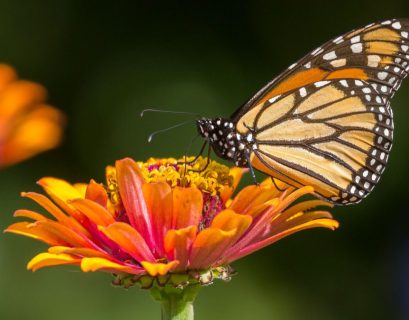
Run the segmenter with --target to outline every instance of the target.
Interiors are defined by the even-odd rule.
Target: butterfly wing
[[[346,34],[328,42],[306,56],[264,87],[233,116],[238,134],[246,135],[251,127],[257,147],[251,155],[251,163],[256,168],[295,186],[312,185],[319,195],[337,204],[357,203],[372,190],[384,169],[392,143],[393,129],[392,112],[390,108],[390,100],[409,70],[409,19],[396,19],[373,24]]]

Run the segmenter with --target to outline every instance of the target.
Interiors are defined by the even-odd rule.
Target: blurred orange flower
[[[11,165],[31,157],[41,152],[55,147],[60,143],[62,132],[63,115],[60,111],[50,106],[45,104],[47,94],[45,88],[39,84],[29,81],[23,80],[19,80],[15,71],[12,67],[4,64],[0,64],[0,168]]]
[[[331,206],[326,202],[319,200],[307,200],[293,205],[301,196],[314,193],[311,187],[296,189],[280,184],[287,189],[280,192],[269,179],[258,186],[250,185],[241,190],[234,199],[230,198],[245,170],[240,168],[229,168],[213,161],[202,171],[198,170],[206,165],[206,160],[201,158],[185,167],[174,159],[150,159],[144,163],[127,158],[116,162],[116,167],[106,167],[107,186],[93,182],[73,185],[56,178],[43,178],[39,182],[51,199],[34,192],[22,193],[23,197],[32,199],[45,209],[53,218],[28,210],[16,210],[15,216],[35,220],[15,223],[8,227],[6,231],[34,238],[50,245],[48,251],[37,255],[28,264],[28,268],[34,271],[47,266],[71,264],[80,265],[83,272],[100,270],[116,274],[122,282],[127,276],[137,280],[142,276],[153,278],[166,275],[195,274],[196,279],[213,278],[228,272],[230,263],[293,233],[310,228],[320,227],[335,229],[339,225],[327,211],[309,211],[316,206]]]

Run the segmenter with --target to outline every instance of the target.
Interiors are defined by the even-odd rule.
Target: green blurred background
[[[170,1],[49,1],[1,1],[0,5],[0,60],[13,65],[21,77],[43,83],[50,92],[49,102],[67,113],[68,123],[64,144],[60,148],[0,172],[0,229],[13,222],[12,213],[17,208],[35,208],[30,202],[19,197],[19,191],[40,191],[34,182],[41,177],[51,175],[72,181],[103,180],[105,166],[126,155],[142,160],[150,156],[181,156],[196,130],[193,124],[159,136],[149,145],[146,140],[149,133],[181,121],[183,116],[149,115],[142,119],[138,116],[142,108],[151,107],[199,112],[206,116],[230,115],[249,96],[290,64],[325,41],[351,29],[383,18],[409,16],[409,0],[335,2],[314,1],[301,3],[260,0],[246,2]],[[358,206],[335,208],[333,212],[342,225],[336,232],[312,230],[289,237],[234,264],[239,273],[230,283],[219,283],[202,291],[196,303],[196,319],[409,319],[409,196],[408,192],[409,170],[409,80],[405,81],[393,101],[396,128],[395,141],[388,168],[371,196]],[[147,293],[134,288],[129,290],[110,287],[110,275],[96,273],[84,274],[73,268],[51,268],[32,273],[25,270],[26,263],[34,254],[46,248],[43,244],[18,236],[7,234],[0,237],[0,319],[43,319],[160,319],[159,308]]]

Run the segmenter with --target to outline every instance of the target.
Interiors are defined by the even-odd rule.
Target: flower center
[[[141,170],[146,182],[158,182],[163,181],[169,183],[171,187],[181,186],[184,187],[195,186],[203,192],[214,196],[220,193],[225,187],[232,187],[233,183],[233,178],[230,174],[230,170],[228,167],[213,161],[208,162],[207,158],[200,157],[193,162],[194,157],[186,157],[186,159],[173,159],[175,158],[161,159],[151,158],[144,162],[136,162]]]

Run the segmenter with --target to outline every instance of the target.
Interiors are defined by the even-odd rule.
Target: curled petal
[[[62,254],[44,253],[40,253],[30,260],[28,264],[27,265],[27,269],[34,271],[36,271],[41,268],[49,266],[63,265],[72,264],[77,265],[79,264],[81,260],[80,258],[76,258],[68,254]]]
[[[175,269],[180,261],[175,260],[164,264],[166,263],[151,263],[146,261],[142,261],[141,264],[150,276],[154,276],[153,277],[158,275],[162,276]]]
[[[217,228],[226,231],[232,230],[236,229],[236,238],[240,237],[250,226],[253,220],[251,216],[238,214],[231,210],[224,210],[217,215],[212,222],[211,228]]]

